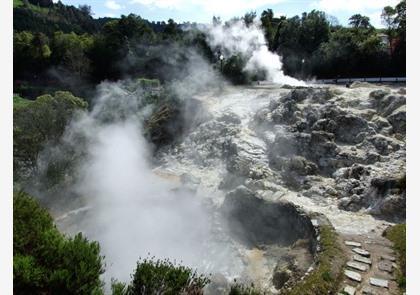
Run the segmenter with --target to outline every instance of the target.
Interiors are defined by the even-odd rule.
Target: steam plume
[[[269,51],[266,42],[264,35],[259,23],[253,23],[248,26],[242,20],[232,21],[225,25],[217,24],[212,26],[207,29],[207,39],[212,49],[221,48],[223,54],[229,57],[236,54],[240,54],[248,58],[245,70],[252,73],[261,70],[265,71],[268,81],[281,84],[287,84],[295,86],[305,86],[304,82],[293,78],[284,74],[281,61],[279,56]]]

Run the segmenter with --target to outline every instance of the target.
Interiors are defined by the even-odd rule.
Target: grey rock
[[[378,294],[372,287],[368,286],[364,286],[362,289],[362,294],[369,295],[378,295]]]
[[[356,292],[356,288],[353,287],[349,285],[347,285],[343,288],[345,289],[343,290],[345,294],[352,295],[354,295]]]
[[[368,267],[367,266],[357,262],[350,261],[349,263],[348,261],[346,265],[351,268],[361,271],[367,271]]]
[[[374,278],[373,277],[369,279],[370,284],[374,286],[386,288],[388,288],[388,280],[376,278]]]
[[[383,260],[388,260],[394,262],[396,261],[396,258],[392,256],[386,255],[382,255],[379,257]]]
[[[392,264],[392,262],[384,260],[383,260],[378,263],[378,269],[386,272],[392,273],[393,269]]]
[[[387,115],[387,119],[393,127],[393,131],[396,133],[406,134],[406,110],[405,105],[404,105],[395,110],[388,116]]]
[[[385,90],[381,89],[377,89],[379,90],[375,90],[371,92],[370,91],[369,97],[373,98],[378,100],[381,99],[390,93],[390,90],[388,89]]]
[[[391,95],[386,97],[383,101],[381,107],[380,105],[379,111],[381,115],[385,117],[388,116],[397,109],[402,106],[406,106],[406,100],[405,96],[395,96]]]
[[[280,289],[288,282],[292,275],[292,273],[290,270],[286,269],[281,269],[283,270],[275,271],[275,273],[273,275],[273,285],[274,285],[276,289]]]
[[[366,120],[362,118],[352,114],[347,114],[339,116],[335,119],[337,126],[334,133],[336,137],[336,140],[342,142],[347,143],[351,143],[355,144],[361,142],[364,138],[364,136],[357,136],[362,132],[368,132],[368,124]]]
[[[370,141],[375,147],[378,152],[383,155],[387,155],[395,151],[400,149],[400,145],[397,140],[379,134],[370,138]]]
[[[354,281],[361,282],[362,280],[362,278],[360,274],[356,272],[348,270],[345,270],[344,275],[345,273],[345,276]]]
[[[358,255],[353,255],[353,259],[356,261],[371,265],[372,263],[371,259]]]
[[[370,253],[367,251],[363,249],[359,248],[353,248],[352,251],[362,256],[366,257],[370,257]]]
[[[362,246],[362,244],[358,242],[350,241],[345,241],[345,245],[349,246],[360,247]]]

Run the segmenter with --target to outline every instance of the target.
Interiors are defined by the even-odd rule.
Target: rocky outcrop
[[[326,88],[322,89],[317,88],[295,89],[276,100],[272,100],[268,106],[255,114],[254,124],[260,127],[259,134],[266,134],[267,130],[276,129],[275,137],[262,137],[267,144],[270,169],[280,172],[282,184],[294,190],[301,191],[306,196],[322,194],[314,191],[318,185],[313,182],[312,174],[335,178],[335,187],[330,188],[337,193],[331,195],[324,192],[325,196],[337,196],[340,209],[352,211],[367,210],[372,214],[389,219],[392,213],[402,219],[405,206],[405,192],[378,192],[371,181],[373,177],[385,177],[393,172],[400,176],[400,171],[405,169],[405,130],[406,126],[405,99],[402,91],[393,91],[387,87],[382,88],[368,91],[366,97],[360,97],[360,90],[347,90],[348,94]],[[357,84],[357,89],[364,88],[364,84]],[[351,96],[353,92],[358,96]]]

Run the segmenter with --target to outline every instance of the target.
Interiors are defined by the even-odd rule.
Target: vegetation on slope
[[[385,232],[385,237],[394,243],[394,248],[398,255],[398,261],[399,267],[397,275],[397,280],[399,287],[405,290],[406,282],[406,224],[398,224],[388,228]]]
[[[39,154],[48,142],[53,143],[59,141],[67,125],[77,110],[83,110],[87,108],[87,103],[80,98],[74,96],[68,92],[59,91],[52,95],[44,95],[39,97],[34,101],[28,102],[15,96],[14,99],[17,103],[14,108],[13,137],[14,181],[23,180],[32,176],[35,171]]]
[[[29,100],[19,96],[20,95],[13,95],[13,108],[16,109],[23,107],[27,107],[34,101],[30,100]]]
[[[320,246],[321,250],[319,254],[317,264],[315,268],[304,280],[300,282],[290,291],[284,292],[288,295],[322,295],[336,293],[338,290],[339,284],[342,278],[342,268],[345,262],[345,258],[341,247],[337,238],[338,236],[334,229],[329,225],[320,225]]]
[[[102,285],[99,277],[103,272],[103,259],[100,255],[100,248],[98,243],[89,241],[79,233],[74,238],[68,238],[61,234],[55,226],[52,218],[46,210],[40,207],[38,203],[28,195],[22,192],[14,193],[13,204],[13,278],[15,294],[100,294]]]
[[[177,24],[171,18],[166,22],[150,22],[137,15],[132,14],[118,18],[93,19],[89,5],[77,7],[56,3],[32,1],[14,1],[14,67],[15,92],[30,98],[36,97],[40,93],[32,94],[31,90],[36,91],[37,87],[54,87],[69,90],[82,97],[99,82],[105,80],[116,80],[126,77],[142,77],[158,79],[163,82],[180,79],[185,75],[185,66],[193,51],[201,55],[222,72],[226,78],[237,84],[249,83],[253,79],[264,79],[264,73],[257,73],[250,77],[242,71],[249,57],[237,56],[226,57],[223,67],[218,66],[217,52],[211,49],[203,32],[194,24]],[[321,11],[316,10],[293,17],[275,17],[271,8],[262,12],[260,19],[270,50],[281,55],[285,73],[292,76],[305,77],[332,78],[354,76],[366,77],[371,76],[405,76],[405,0],[402,0],[397,6],[384,9],[383,18],[387,25],[385,30],[375,29],[371,24],[368,17],[357,14],[350,17],[348,26],[341,25]],[[223,26],[229,26],[235,21],[243,19],[247,24],[258,21],[256,13],[247,13],[244,17],[228,21]],[[31,85],[23,90],[22,83]],[[189,26],[189,30],[183,30],[184,26]]]

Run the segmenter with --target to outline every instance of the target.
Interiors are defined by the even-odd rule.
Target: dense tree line
[[[405,76],[405,50],[406,10],[405,0],[403,0],[395,8],[385,7],[382,14],[382,19],[388,28],[384,30],[378,30],[371,25],[369,17],[357,14],[350,17],[348,27],[337,25],[323,12],[314,10],[301,16],[275,18],[272,11],[268,9],[261,14],[261,21],[270,49],[283,56],[284,69],[286,73],[295,76],[326,78],[348,77],[391,76]]]
[[[177,24],[171,19],[166,22],[150,22],[134,14],[117,18],[94,19],[88,6],[77,7],[34,0],[14,9],[14,66],[15,92],[34,97],[41,94],[43,89],[54,86],[71,90],[78,96],[88,96],[85,91],[105,79],[115,80],[129,76],[155,78],[164,82],[175,77],[179,78],[183,67],[190,53],[186,48],[194,48],[211,62],[215,62],[215,53],[209,48],[204,35],[195,24]],[[349,26],[338,25],[322,11],[313,11],[289,18],[284,17],[276,18],[271,9],[263,11],[259,19],[270,49],[283,57],[284,69],[287,74],[299,77],[331,78],[357,76],[405,76],[405,0],[394,7],[385,7],[382,16],[386,29],[378,30],[372,26],[368,17],[356,14],[349,19]],[[246,62],[235,56],[232,60],[228,60],[223,73],[236,83],[245,83],[249,80],[242,78],[240,72]],[[249,12],[242,18],[248,24],[257,21],[256,12]],[[33,9],[35,1],[40,9]],[[182,30],[184,26],[189,26],[190,30]],[[214,18],[213,22],[220,22],[219,18]]]

